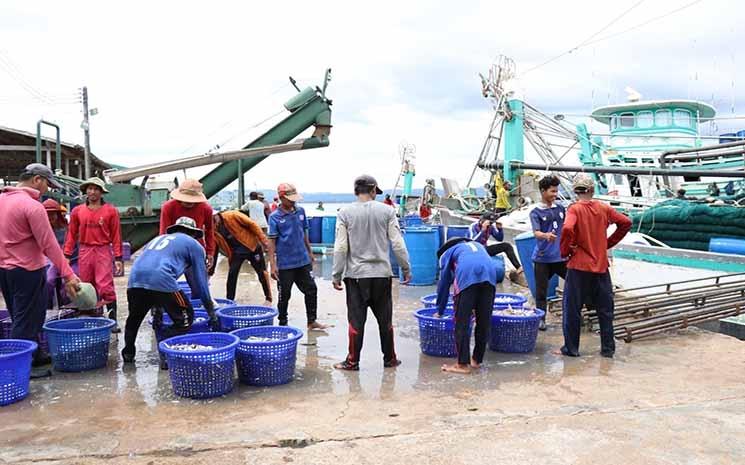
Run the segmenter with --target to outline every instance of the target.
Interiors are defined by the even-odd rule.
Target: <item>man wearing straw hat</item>
[[[130,272],[127,293],[129,312],[125,328],[125,346],[121,353],[124,363],[134,363],[136,353],[135,342],[140,325],[151,308],[163,308],[174,323],[164,330],[166,338],[187,333],[194,321],[194,311],[190,301],[179,288],[177,280],[186,270],[191,269],[195,280],[193,289],[199,289],[200,298],[210,318],[210,325],[213,330],[219,331],[219,324],[208,286],[205,253],[203,247],[196,241],[203,237],[203,232],[191,217],[181,217],[172,225],[167,228],[165,235],[160,235],[149,242],[135,261]],[[160,325],[162,321],[162,312],[157,312],[154,324]],[[164,357],[161,357],[161,369],[167,369]]]
[[[566,278],[563,299],[563,325],[564,345],[553,353],[568,356],[579,357],[581,310],[585,302],[590,299],[595,307],[599,320],[601,344],[601,356],[610,358],[614,356],[615,346],[613,325],[614,305],[612,282],[609,271],[608,250],[620,242],[632,226],[631,220],[608,205],[593,199],[594,189],[594,179],[582,173],[576,176],[573,182],[573,188],[578,200],[568,208],[560,239],[560,251],[562,257],[568,257]],[[616,231],[607,237],[607,229],[610,224],[616,224]]]
[[[214,232],[213,211],[203,192],[203,185],[196,179],[186,179],[170,193],[171,199],[162,205],[160,220],[160,235],[165,234],[168,227],[174,225],[179,218],[186,217],[193,219],[199,229],[203,230],[203,237],[199,237],[199,242],[206,250],[207,269],[211,268],[216,249]],[[185,275],[192,291],[192,298],[197,299],[201,297],[192,272],[190,268]]]
[[[34,163],[25,167],[15,187],[5,187],[0,195],[0,216],[2,223],[0,230],[0,287],[12,320],[11,338],[36,341],[45,321],[47,302],[46,271],[46,256],[59,269],[68,295],[74,298],[81,282],[67,262],[53,232],[44,207],[38,199],[51,188],[61,188],[50,168],[42,164]],[[47,356],[38,350],[34,355],[34,367],[50,362]],[[48,370],[32,370],[32,377],[47,376],[52,373]]]
[[[76,244],[79,244],[78,263],[81,279],[93,285],[99,298],[98,306],[106,305],[108,309],[108,317],[116,321],[117,317],[117,307],[114,283],[114,271],[111,265],[114,261],[117,274],[121,274],[123,265],[122,258],[122,246],[119,214],[116,208],[103,200],[103,194],[109,193],[101,179],[94,177],[87,180],[80,185],[80,190],[86,197],[86,203],[72,209],[64,250],[66,258],[72,259]],[[121,332],[117,324],[112,332]]]

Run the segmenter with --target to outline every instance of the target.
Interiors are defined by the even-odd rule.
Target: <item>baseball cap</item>
[[[201,239],[204,235],[203,230],[197,227],[196,223],[193,219],[189,217],[185,216],[178,218],[175,224],[168,227],[165,231],[169,234],[177,232],[183,232],[197,239]]]
[[[589,176],[585,174],[579,173],[574,179],[572,185],[573,190],[577,193],[585,193],[590,191],[594,189],[594,180]]]
[[[354,184],[355,188],[360,187],[376,187],[376,194],[382,194],[383,192],[379,187],[377,182],[374,177],[367,175],[361,175],[355,179]]]
[[[293,184],[287,183],[282,183],[277,187],[277,191],[279,198],[284,197],[291,201],[296,202],[302,200],[302,196],[298,193],[296,188]]]
[[[25,167],[23,174],[37,175],[45,178],[49,183],[52,187],[59,189],[63,187],[59,182],[55,179],[53,171],[47,166],[43,164],[39,163],[31,163]]]

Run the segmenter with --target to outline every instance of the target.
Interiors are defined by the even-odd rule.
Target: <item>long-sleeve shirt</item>
[[[40,193],[34,189],[26,188],[6,187],[0,195],[0,218],[2,222],[0,229],[0,268],[6,269],[19,268],[29,271],[35,271],[46,266],[45,256],[59,269],[62,277],[66,279],[74,274],[63,254],[62,250],[57,241],[45,209],[39,201]]]
[[[332,278],[334,282],[340,282],[342,277],[356,279],[382,277],[392,276],[389,251],[391,247],[404,274],[410,273],[409,258],[394,210],[380,202],[370,201],[363,202],[359,201],[343,208],[337,215],[336,232]]]
[[[497,228],[494,224],[490,226],[489,230],[483,230],[480,220],[470,225],[470,238],[474,241],[481,243],[482,245],[486,245],[490,237],[494,238],[498,241],[503,241],[504,235],[502,230]]]
[[[180,232],[175,234],[160,235],[149,242],[144,248],[140,256],[135,260],[130,272],[128,288],[141,288],[161,292],[175,292],[179,290],[177,280],[189,266],[193,270],[202,303],[206,306],[210,305],[211,299],[205,262],[205,250],[197,241],[188,235]]]
[[[192,208],[185,208],[178,200],[172,199],[162,205],[160,216],[160,229],[159,234],[165,234],[168,227],[174,225],[179,218],[185,216],[193,219],[198,227],[204,230],[204,239],[200,239],[199,242],[206,250],[207,256],[214,256],[216,248],[215,243],[213,215],[212,207],[206,202],[194,204]]]
[[[268,228],[267,218],[265,215],[265,208],[264,203],[259,200],[255,199],[246,202],[240,209],[248,214],[252,220],[256,222],[261,228]]]
[[[597,273],[605,273],[609,266],[607,251],[621,241],[631,228],[632,224],[631,220],[608,205],[596,200],[580,200],[568,208],[560,239],[560,250],[562,257],[570,257],[566,268]],[[610,224],[616,224],[616,230],[611,236],[607,238],[607,229]]]
[[[243,247],[249,251],[255,251],[259,245],[267,246],[269,241],[259,225],[245,214],[239,211],[228,211],[220,213],[222,225],[216,229],[216,242],[219,249],[222,252],[230,259],[234,251],[239,247]]]
[[[103,203],[99,209],[92,209],[86,204],[80,205],[74,208],[71,213],[64,249],[65,256],[69,258],[73,256],[76,244],[96,246],[111,245],[116,259],[121,260],[122,256],[122,247],[120,221],[117,210],[111,204]]]
[[[453,287],[453,294],[457,295],[470,286],[481,283],[487,283],[496,286],[497,274],[497,265],[488,254],[484,246],[477,242],[467,241],[451,246],[439,259],[440,271],[440,277],[437,288],[437,301],[436,305],[440,314],[444,311],[448,302],[451,284]]]

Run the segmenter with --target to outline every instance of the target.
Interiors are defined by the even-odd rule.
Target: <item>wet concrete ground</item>
[[[29,399],[0,410],[0,463],[101,464],[235,464],[250,463],[461,464],[486,463],[586,464],[597,463],[652,464],[745,463],[745,345],[736,339],[696,329],[628,344],[620,343],[614,361],[598,357],[598,336],[582,333],[583,358],[567,359],[549,353],[562,342],[560,325],[554,321],[548,332],[540,334],[534,354],[516,355],[488,352],[482,372],[466,376],[448,375],[438,371],[444,360],[420,354],[417,327],[413,313],[421,296],[435,292],[433,287],[394,287],[396,341],[401,367],[384,370],[374,318],[369,316],[360,373],[338,372],[331,367],[347,353],[344,293],[333,290],[330,282],[331,256],[326,256],[316,262],[319,291],[319,320],[336,325],[325,333],[311,333],[300,341],[295,382],[281,387],[259,388],[238,385],[230,395],[204,402],[178,398],[171,393],[168,373],[158,370],[153,334],[146,322],[140,331],[136,366],[123,366],[118,353],[122,346],[121,335],[113,340],[108,368],[79,374],[56,373],[51,379],[33,382]],[[264,299],[252,269],[246,266],[239,282],[238,302],[258,304]],[[305,328],[303,296],[295,289],[290,307],[290,325]],[[211,286],[216,297],[224,297],[226,263],[221,263]],[[125,278],[118,278],[122,324],[126,317]]]

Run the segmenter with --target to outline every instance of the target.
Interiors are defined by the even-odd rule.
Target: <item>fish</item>
[[[172,350],[188,352],[206,350],[212,349],[215,347],[211,346],[198,344],[174,344],[172,345],[166,344],[165,347]]]

